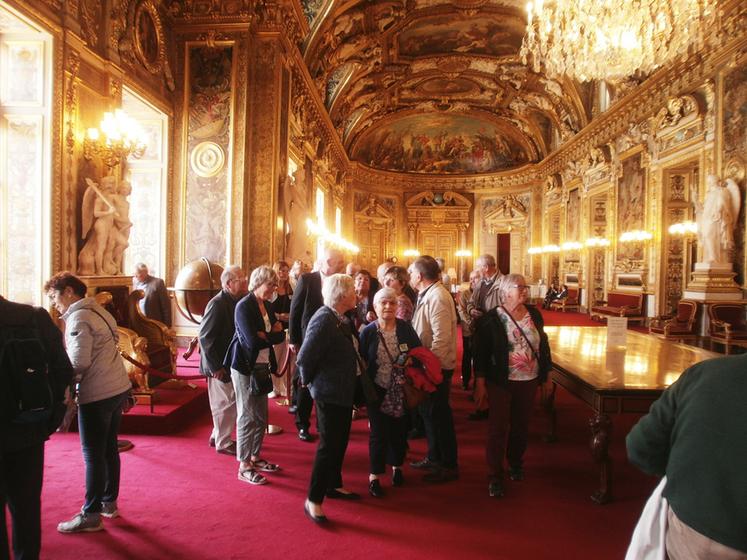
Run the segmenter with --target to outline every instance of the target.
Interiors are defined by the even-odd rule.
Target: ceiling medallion
[[[223,169],[225,162],[225,154],[221,146],[216,143],[209,141],[198,144],[193,150],[190,157],[190,165],[194,173],[200,177],[207,178],[215,176]]]
[[[646,74],[686,53],[689,47],[701,48],[707,33],[715,21],[717,0],[583,0],[572,2],[557,0],[535,0],[527,4],[528,20],[520,54],[525,65],[531,57],[533,70],[538,73],[543,65],[550,78],[565,75],[583,82],[593,80],[617,80],[639,73]]]

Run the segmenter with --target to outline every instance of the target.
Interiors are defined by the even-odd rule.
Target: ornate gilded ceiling
[[[311,30],[304,44],[304,58],[350,158],[372,168],[411,173],[462,174],[482,174],[514,168],[539,160],[586,125],[588,117],[574,83],[550,80],[521,64],[518,55],[525,27],[524,5],[514,0],[500,2],[419,0],[393,1],[352,0],[348,2],[309,0],[304,6]]]

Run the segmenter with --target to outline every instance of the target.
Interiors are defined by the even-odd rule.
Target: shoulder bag
[[[404,377],[405,381],[403,388],[406,406],[410,409],[414,409],[426,399],[428,395],[426,392],[414,386],[412,379],[406,375]],[[388,357],[392,363],[392,368],[403,368],[403,364],[399,364],[393,357],[381,332],[377,328],[377,331],[380,341],[384,348]]]

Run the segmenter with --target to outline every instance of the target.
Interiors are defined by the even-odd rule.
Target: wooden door
[[[418,249],[421,255],[429,255],[435,258],[440,257],[445,259],[447,268],[451,267],[456,268],[456,259],[454,255],[457,249],[458,233],[456,229],[451,230],[437,229],[418,229]]]
[[[363,268],[375,275],[378,265],[386,260],[386,230],[382,227],[361,226],[356,228],[356,241],[360,249],[360,251],[356,259],[357,263]]]

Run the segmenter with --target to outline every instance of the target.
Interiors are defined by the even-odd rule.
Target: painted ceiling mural
[[[306,39],[304,58],[321,97],[327,101],[330,116],[351,159],[373,168],[413,173],[479,174],[496,172],[543,159],[558,142],[565,142],[588,123],[588,94],[571,81],[553,80],[532,71],[520,61],[519,52],[526,23],[523,0],[501,0],[478,3],[468,0],[357,0],[323,5],[319,0],[305,0],[306,7],[317,6],[313,28]]]
[[[448,174],[470,174],[494,172],[517,166],[528,161],[526,153],[517,143],[508,141],[505,132],[496,124],[461,115],[431,113],[411,115],[383,125],[365,136],[353,147],[352,158],[372,167],[390,171]]]
[[[511,29],[495,20],[482,19],[455,21],[451,15],[444,15],[417,23],[398,35],[399,55],[409,57],[428,56],[455,53],[464,53],[496,56],[511,55],[516,51],[516,43],[520,44],[525,30],[518,25]]]

